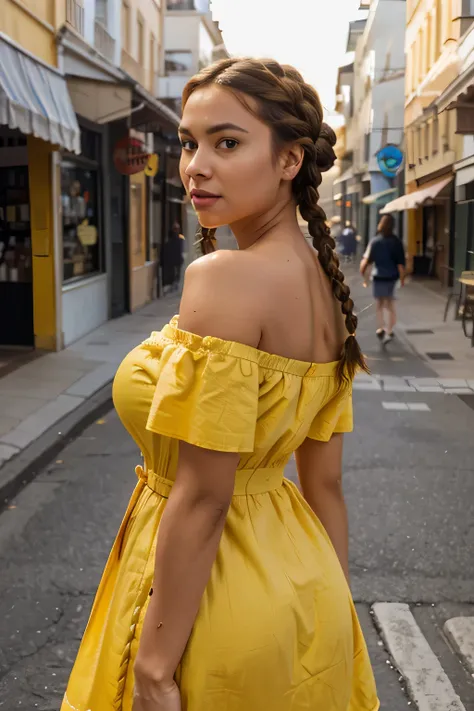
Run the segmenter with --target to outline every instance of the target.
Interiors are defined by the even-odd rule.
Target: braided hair
[[[292,184],[293,195],[302,217],[308,224],[308,229],[320,263],[330,281],[335,298],[340,302],[348,335],[343,346],[338,368],[338,375],[340,382],[352,379],[358,369],[369,371],[355,336],[358,322],[349,288],[345,283],[325,213],[319,202],[318,189],[322,181],[322,173],[329,170],[334,164],[336,157],[334,150],[336,136],[333,130],[323,122],[323,109],[318,95],[314,88],[305,82],[300,73],[291,66],[281,65],[273,60],[226,58],[202,70],[188,82],[183,93],[183,107],[195,90],[214,83],[231,90],[250,112],[271,127],[276,151],[286,144],[297,143],[303,148],[304,154],[302,165]],[[198,240],[204,255],[215,249],[215,230],[200,227]]]

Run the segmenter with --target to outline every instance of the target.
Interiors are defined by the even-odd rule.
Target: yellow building
[[[79,129],[69,96],[65,80],[57,70],[56,31],[66,20],[66,0],[1,0],[0,5],[0,292],[0,345],[53,349],[57,347],[58,326],[57,297],[61,279],[56,268],[55,254],[58,248],[55,227],[57,216],[53,206],[57,196],[55,152],[59,146],[73,153],[80,150]]]
[[[165,155],[180,118],[156,98],[163,47],[164,2],[149,0],[0,0],[0,304],[10,304],[0,312],[0,346],[57,350],[67,346],[115,316],[134,310],[156,296],[159,244],[168,227],[165,218],[164,173],[143,172],[150,154]]]
[[[383,212],[407,210],[407,248],[410,264],[415,274],[434,276],[444,283],[448,284],[454,260],[454,166],[462,155],[462,140],[456,133],[455,118],[451,112],[438,110],[437,99],[455,79],[459,72],[458,44],[467,27],[466,21],[470,21],[463,0],[407,0],[406,56],[405,152],[406,158],[405,171],[406,195],[388,204]]]

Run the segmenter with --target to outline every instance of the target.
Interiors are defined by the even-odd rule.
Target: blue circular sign
[[[376,155],[379,168],[384,176],[391,178],[395,176],[403,162],[403,153],[398,146],[391,144],[387,144]]]

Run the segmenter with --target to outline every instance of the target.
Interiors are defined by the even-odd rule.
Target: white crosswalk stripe
[[[356,391],[376,391],[398,393],[435,393],[461,395],[474,395],[474,380],[452,379],[420,378],[407,376],[401,377],[387,376],[375,374],[370,376],[365,374],[359,374],[355,379],[353,386]]]
[[[418,711],[469,711],[457,693],[438,659],[417,623],[408,605],[401,603],[375,603],[372,609],[374,620],[387,649],[407,688],[410,697]],[[474,673],[474,618],[465,617],[449,620],[445,625],[444,630],[454,649],[460,656],[463,663]]]

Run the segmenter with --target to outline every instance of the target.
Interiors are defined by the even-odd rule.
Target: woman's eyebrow
[[[223,123],[212,126],[206,130],[206,134],[210,135],[221,132],[227,130],[231,130],[238,131],[244,133],[248,133],[247,130],[233,123],[227,122],[228,123]],[[178,127],[178,132],[185,135],[192,136],[191,130],[182,125]]]

